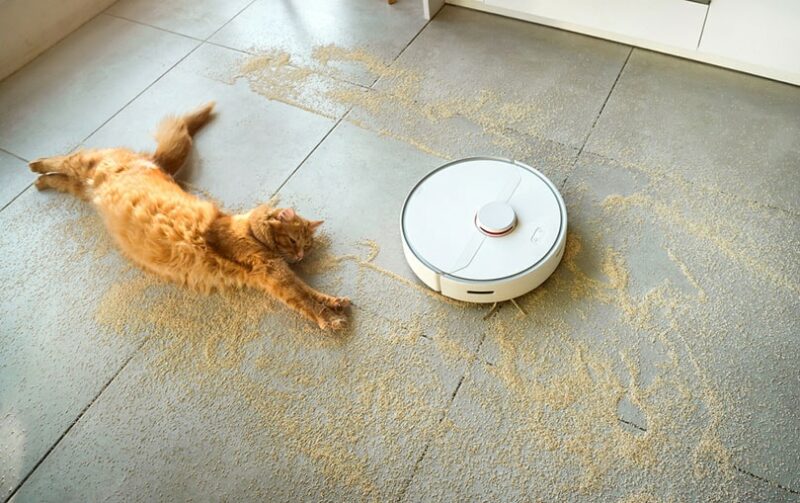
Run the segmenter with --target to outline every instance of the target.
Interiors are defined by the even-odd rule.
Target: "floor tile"
[[[120,19],[101,15],[86,24],[22,69],[0,83],[0,147],[30,159],[63,153],[70,150],[172,66],[197,45],[195,41]]]
[[[518,301],[527,317],[505,306],[491,321],[479,354],[410,487],[406,499],[513,500],[526,496],[546,500],[607,501],[636,496],[645,500],[794,501],[798,487],[796,467],[800,421],[795,405],[800,398],[793,363],[800,355],[796,342],[798,299],[798,221],[775,208],[742,206],[736,197],[710,197],[693,184],[666,179],[635,165],[624,165],[590,154],[583,154],[565,190],[571,226],[564,260],[550,281]],[[754,232],[743,236],[737,229],[745,221]]]
[[[635,49],[587,145],[588,150],[610,157],[643,164],[667,174],[678,174],[695,183],[752,201],[797,212],[800,208],[800,141],[800,88],[650,52]]]
[[[88,205],[62,194],[41,193],[30,188],[0,214],[4,231],[0,237],[0,279],[5,291],[0,303],[0,497],[6,498],[78,416],[138,346],[138,333],[123,339],[109,336],[110,330],[100,327],[93,317],[104,290],[114,281],[127,275],[123,261],[111,249],[109,241],[100,230],[101,224]]]
[[[287,52],[296,60],[308,65],[318,65],[318,60],[314,58],[314,51],[332,44],[338,48],[353,51],[359,51],[374,57],[376,61],[387,64],[394,60],[426,23],[422,14],[422,5],[418,2],[402,1],[389,6],[386,2],[366,0],[350,0],[343,2],[316,0],[301,2],[274,2],[266,0],[257,0],[210,40],[239,49],[254,52]],[[337,68],[346,79],[358,84],[369,85],[379,76],[362,67],[344,64]]]
[[[34,176],[29,170],[25,162],[15,157],[4,152],[0,151],[0,208],[6,205],[18,195],[29,185],[33,182]]]
[[[101,147],[124,145],[137,150],[154,150],[152,133],[165,114],[180,114],[214,99],[217,103],[215,118],[195,137],[193,158],[178,175],[179,179],[206,192],[228,208],[244,209],[266,201],[335,124],[333,119],[270,99],[252,90],[244,80],[234,79],[242,54],[215,46],[206,45],[196,51],[89,139],[86,146]]]
[[[375,87],[393,96],[402,107],[388,107],[377,112],[390,113],[397,108],[403,108],[387,127],[397,126],[412,118],[408,133],[423,142],[429,137],[453,131],[460,133],[464,141],[471,141],[468,125],[473,124],[484,134],[492,134],[500,145],[550,141],[575,148],[581,147],[630,51],[629,47],[534,24],[447,5],[400,57],[391,71]],[[420,119],[427,119],[431,126],[420,125]]]
[[[121,17],[196,38],[204,39],[212,34],[230,20],[251,1],[249,0],[203,0],[163,2],[156,0],[120,0],[109,8],[106,12],[112,15]]]

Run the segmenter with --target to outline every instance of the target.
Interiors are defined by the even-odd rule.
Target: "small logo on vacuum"
[[[533,233],[531,237],[531,242],[533,243],[537,243],[540,239],[542,236],[543,232],[541,227],[537,227]]]

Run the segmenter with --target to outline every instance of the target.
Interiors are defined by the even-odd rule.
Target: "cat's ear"
[[[311,231],[315,231],[318,227],[322,225],[325,222],[322,220],[319,220],[315,221],[310,221],[309,223],[309,227]]]
[[[296,215],[295,211],[291,208],[285,208],[280,211],[277,216],[279,220],[284,221],[284,222],[293,220],[296,216]]]

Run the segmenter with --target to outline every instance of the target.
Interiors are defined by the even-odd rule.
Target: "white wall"
[[[0,79],[5,78],[113,3],[115,0],[0,0]]]

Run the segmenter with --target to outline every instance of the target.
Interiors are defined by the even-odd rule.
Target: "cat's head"
[[[250,226],[253,233],[263,244],[269,243],[276,252],[289,262],[299,262],[312,247],[315,230],[324,222],[307,220],[299,215],[291,208],[277,209],[262,206],[255,210],[250,217]]]

